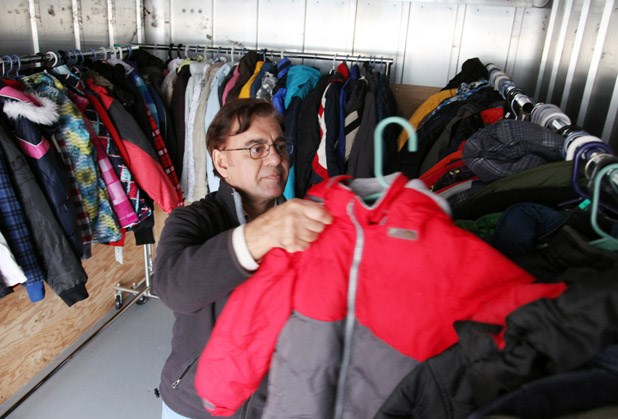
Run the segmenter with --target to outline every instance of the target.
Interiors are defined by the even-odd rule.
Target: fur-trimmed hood
[[[3,108],[4,113],[11,119],[17,119],[22,116],[34,123],[47,126],[52,125],[59,120],[58,105],[49,99],[35,94],[27,94],[9,86],[4,85],[0,90],[0,100],[4,101]]]

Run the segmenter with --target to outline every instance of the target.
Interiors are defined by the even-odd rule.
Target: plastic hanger
[[[13,62],[12,58],[8,55],[6,55],[2,56],[3,65],[4,63],[4,59],[7,59],[8,63],[10,67],[9,68],[5,73],[4,71],[4,64],[3,67],[3,76],[6,77],[10,77],[13,67]]]
[[[417,136],[416,132],[410,123],[403,118],[397,116],[393,116],[384,119],[377,124],[374,133],[374,170],[375,176],[381,186],[386,189],[389,186],[384,177],[383,172],[383,132],[388,124],[395,123],[403,127],[408,132],[408,150],[414,153],[417,149]],[[383,193],[377,193],[364,198],[367,201],[373,201],[379,198]]]
[[[572,188],[583,200],[590,199],[589,195],[579,186],[579,178],[581,173],[580,168],[582,162],[588,160],[591,153],[601,153],[612,154],[612,150],[606,143],[600,142],[592,142],[580,146],[575,153],[573,160],[573,168],[571,182]],[[617,209],[611,205],[606,203],[600,203],[603,207],[616,213],[618,213]]]
[[[21,76],[19,72],[21,68],[21,63],[20,59],[18,55],[11,55],[16,59],[17,65],[17,66],[14,77],[16,78]]]
[[[47,52],[46,55],[48,58],[47,62],[48,61],[52,61],[50,65],[48,65],[52,68],[58,65],[59,61],[59,58],[56,52],[51,50]]]
[[[618,239],[608,234],[599,227],[597,220],[600,201],[601,182],[606,175],[612,183],[612,176],[618,176],[618,163],[612,163],[601,169],[594,179],[594,184],[591,201],[591,223],[592,227],[597,234],[603,238],[590,242],[594,246],[613,251],[618,250]]]
[[[175,45],[174,43],[170,43],[168,47],[168,55],[169,61],[173,60],[172,53],[174,49]]]
[[[333,58],[331,72],[330,70],[330,74],[334,74],[336,70],[336,67],[337,53],[335,53],[335,57]]]
[[[177,48],[177,52],[178,58],[182,59],[179,63],[176,70],[177,73],[180,72],[183,67],[187,65],[192,63],[193,61],[192,59],[188,57],[187,52],[189,50],[185,50],[185,56],[183,60],[181,56],[181,49],[183,46],[183,44],[178,44]]]
[[[85,58],[81,49],[75,49],[74,51],[76,54],[76,58],[78,53],[79,54],[79,58],[77,58],[77,62],[76,65],[80,67],[85,63]]]
[[[105,47],[100,47],[99,50],[101,50],[103,54],[103,56],[102,60],[106,60],[107,59],[107,55],[108,51]]]

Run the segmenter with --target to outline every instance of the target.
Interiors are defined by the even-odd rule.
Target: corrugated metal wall
[[[558,105],[572,120],[592,134],[602,138],[616,149],[618,148],[618,128],[616,122],[618,110],[618,3],[613,0],[554,0],[552,7],[549,26],[535,92],[535,98]]]
[[[86,50],[103,46],[144,42],[160,44],[179,43],[195,45],[256,48],[260,47],[305,52],[330,52],[352,57],[359,54],[394,57],[392,83],[432,86],[442,86],[458,72],[466,59],[476,57],[504,69],[525,92],[541,101],[556,103],[576,122],[592,133],[617,146],[618,90],[616,60],[618,41],[617,7],[614,0],[450,0],[396,1],[374,0],[163,0],[3,0],[4,9],[0,14],[0,54],[29,54],[39,51],[76,48]],[[317,65],[328,68],[331,64],[315,61]]]

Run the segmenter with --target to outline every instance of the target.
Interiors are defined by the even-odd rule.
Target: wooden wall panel
[[[143,247],[135,245],[133,234],[129,232],[123,252],[123,264],[116,263],[113,247],[97,244],[93,248],[93,256],[82,264],[88,274],[87,287],[90,297],[68,308],[46,285],[46,297],[42,302],[30,303],[23,287],[16,287],[15,292],[0,300],[0,403],[5,402],[53,362],[59,362],[56,358],[114,308],[114,287],[118,283],[128,287],[144,278]],[[166,215],[157,210],[155,234],[158,239]]]

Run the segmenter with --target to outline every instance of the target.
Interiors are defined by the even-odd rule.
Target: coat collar
[[[244,210],[243,208],[241,195],[230,185],[226,183],[222,178],[218,190],[215,194],[216,199],[225,207],[228,214],[234,214],[238,224],[244,224],[247,222]],[[285,202],[285,198],[281,195],[277,200],[277,205]]]

